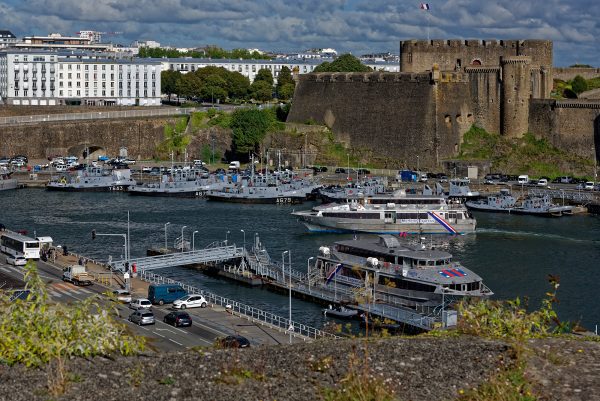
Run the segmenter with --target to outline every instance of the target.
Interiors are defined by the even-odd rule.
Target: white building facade
[[[271,60],[233,59],[209,59],[193,58],[188,58],[152,59],[162,63],[162,71],[169,70],[179,71],[183,73],[192,72],[208,66],[222,67],[230,71],[236,71],[249,78],[250,82],[253,82],[256,75],[260,69],[265,69],[270,70],[276,84],[279,73],[284,66],[288,67],[294,74],[304,74],[312,72],[320,64],[326,61],[332,62],[334,59],[275,59]],[[400,72],[400,64],[381,61],[371,61],[363,63],[377,71],[396,72]]]
[[[146,59],[109,59],[96,55],[81,53],[31,52],[33,51],[7,50],[0,53],[0,97],[3,103],[17,105],[50,105],[65,104],[143,106],[153,106],[160,105],[161,99],[160,77],[161,73],[161,63]]]

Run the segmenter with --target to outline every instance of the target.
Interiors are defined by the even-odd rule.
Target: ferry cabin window
[[[375,257],[381,262],[396,263],[396,259],[395,255],[391,255],[372,251],[373,250],[364,250],[359,248],[355,248],[344,245],[338,245],[337,251],[352,255],[366,258],[371,257]]]
[[[437,199],[398,199],[393,199],[393,203],[400,205],[414,205],[435,204],[439,204],[443,203],[443,200]],[[379,199],[375,198],[369,200],[371,204],[386,204],[391,201],[388,199]]]
[[[389,277],[385,277],[381,276],[379,280],[379,285],[386,285],[385,279],[387,279],[387,286],[390,287],[389,284],[390,280],[394,284],[394,288],[404,290],[416,291],[431,292],[435,291],[436,287],[431,285],[400,279],[390,279]]]
[[[448,288],[452,290],[461,291],[476,291],[480,290],[481,285],[480,287],[481,282],[469,282],[471,283],[461,284],[455,284],[445,285],[444,287]],[[461,287],[466,284],[466,288]]]
[[[429,217],[427,213],[398,213],[397,217],[400,219],[405,219],[416,220],[418,219],[423,220],[427,220]]]
[[[380,214],[378,213],[359,213],[353,212],[355,213],[347,212],[348,213],[342,212],[325,212],[327,213],[323,213],[323,217],[343,218],[364,219],[380,219]]]

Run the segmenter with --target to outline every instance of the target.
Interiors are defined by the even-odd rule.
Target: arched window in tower
[[[474,59],[471,63],[472,66],[481,66],[482,64],[481,60],[479,59]]]

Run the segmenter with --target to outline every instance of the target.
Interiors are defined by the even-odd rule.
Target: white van
[[[521,184],[528,184],[529,182],[529,176],[527,175],[522,175],[518,176],[518,183]]]

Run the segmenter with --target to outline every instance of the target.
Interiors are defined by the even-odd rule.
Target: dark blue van
[[[187,291],[186,291],[178,284],[151,284],[148,289],[148,298],[153,304],[157,304],[162,305],[165,303],[171,303],[175,300],[187,295]]]

